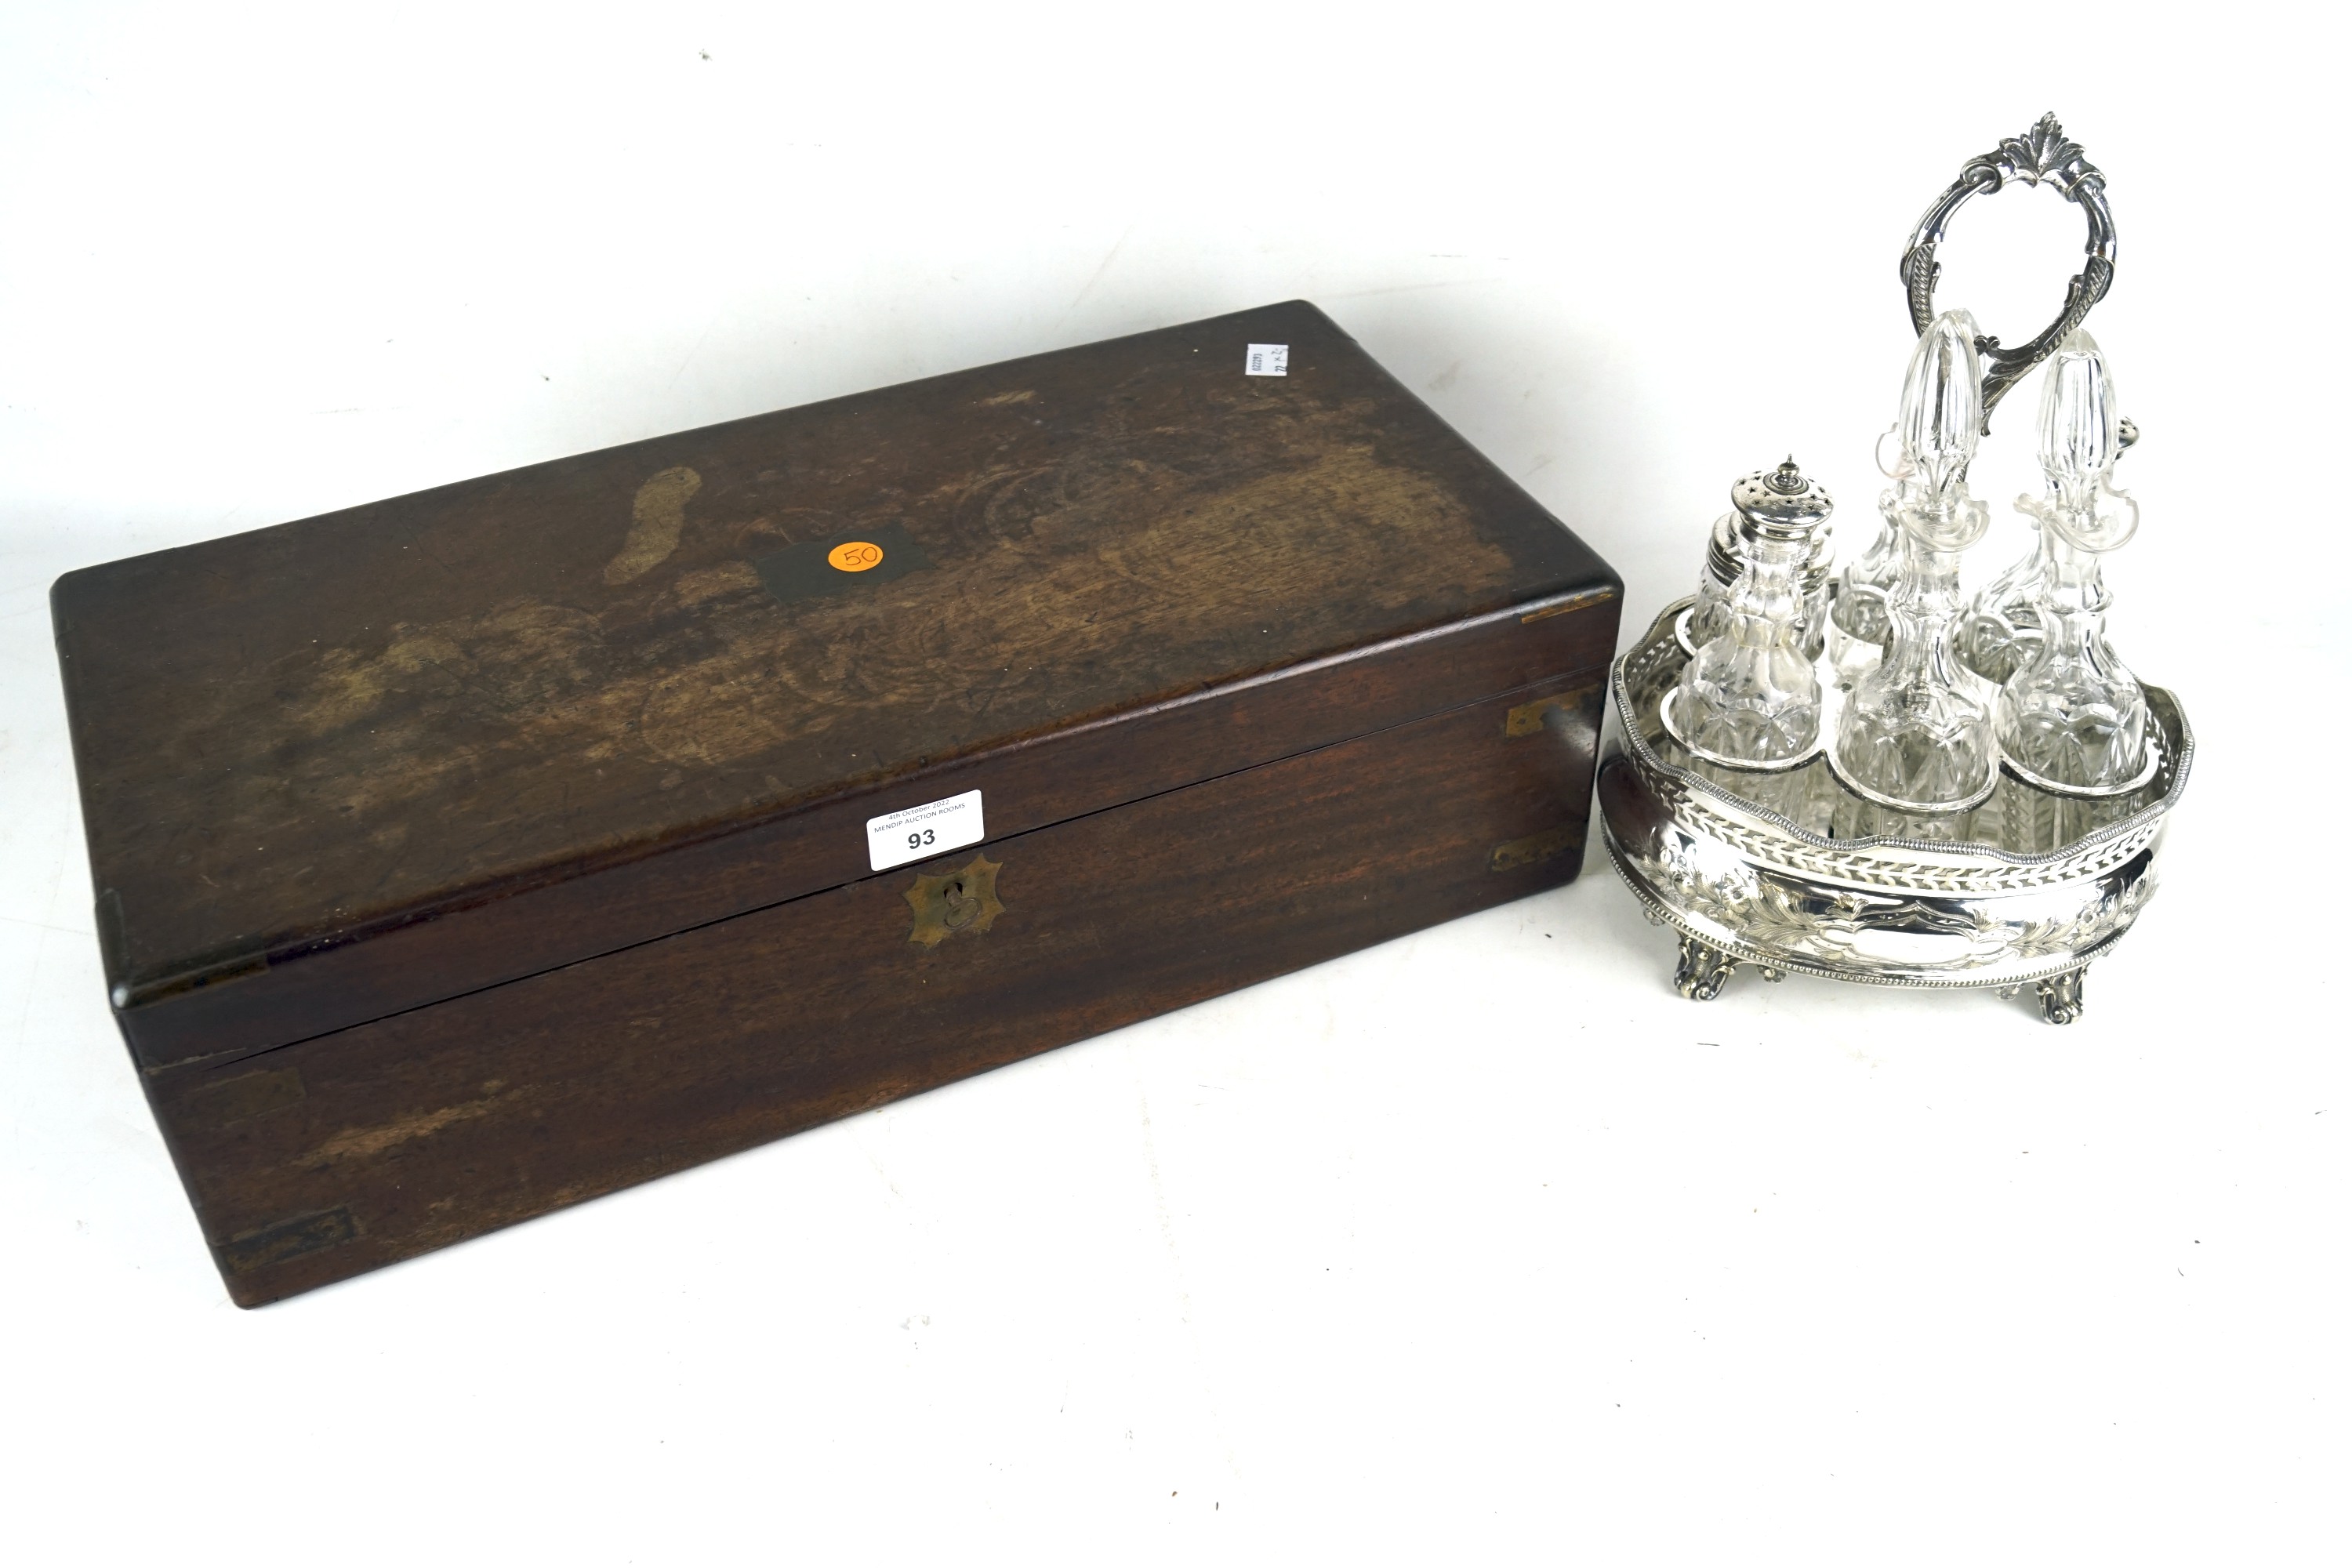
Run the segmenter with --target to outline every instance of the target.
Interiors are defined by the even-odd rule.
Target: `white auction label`
[[[1244,373],[1250,375],[1286,376],[1287,344],[1255,344],[1248,345]]]
[[[871,869],[877,872],[982,841],[985,837],[981,790],[973,791],[872,818],[866,824]]]

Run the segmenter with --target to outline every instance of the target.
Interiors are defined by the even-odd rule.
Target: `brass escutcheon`
[[[982,853],[961,869],[938,875],[919,876],[903,896],[913,910],[913,924],[908,940],[929,949],[956,933],[986,931],[1004,908],[996,894],[996,877],[1003,864],[991,861]]]

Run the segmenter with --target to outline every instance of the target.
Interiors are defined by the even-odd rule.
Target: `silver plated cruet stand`
[[[1651,921],[1678,932],[1677,991],[1711,1000],[1742,963],[1773,981],[1793,973],[1873,984],[2035,993],[2045,1019],[2068,1024],[2083,1013],[2084,972],[2124,936],[2153,894],[2164,828],[2186,785],[2194,743],[2178,699],[2137,679],[2106,639],[2102,559],[2134,537],[2140,510],[2114,483],[2115,464],[2137,434],[2117,412],[2111,370],[2082,322],[2113,281],[2116,242],[2103,177],[2050,117],[1968,164],[1916,228],[1900,266],[1916,344],[1896,424],[1882,445],[1881,532],[1840,574],[1829,572],[1831,498],[1791,460],[1735,484],[1732,510],[1711,530],[1697,595],[1669,606],[1613,667],[1597,782],[1605,847]],[[1936,246],[1963,202],[2013,182],[2051,186],[2086,216],[2086,261],[2051,326],[2014,351],[1979,333],[1966,311],[1935,310]],[[1969,598],[1958,591],[1958,563],[1988,521],[1966,479],[1994,404],[2046,363],[2032,432],[2046,486],[2017,505],[2037,526],[2036,550]]]

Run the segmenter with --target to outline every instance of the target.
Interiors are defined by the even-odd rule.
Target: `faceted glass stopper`
[[[1906,371],[1896,428],[1902,456],[1895,478],[1917,489],[1913,500],[1941,499],[1963,478],[1979,447],[1984,421],[1977,325],[1969,312],[1958,309],[1942,313],[1920,338]]]
[[[2046,522],[2053,519],[2076,547],[2099,552],[2118,548],[2137,531],[2137,504],[2111,487],[2112,470],[2126,446],[2125,425],[2117,411],[2114,379],[2096,342],[2085,330],[2077,328],[2063,341],[2045,373],[2039,420],[2040,458],[2050,492],[2045,507],[2025,507]]]
[[[1847,568],[1835,616],[1848,635],[1863,642],[1886,643],[1892,635],[1889,607],[1905,577],[1906,532],[1937,551],[1959,551],[1975,542],[1990,521],[1988,510],[1967,496],[1966,474],[1981,439],[1984,413],[1976,323],[1969,311],[1945,311],[1921,336],[1907,364],[1897,421],[1881,440],[1880,466],[1896,484],[1880,503],[1888,526],[1864,554]]]

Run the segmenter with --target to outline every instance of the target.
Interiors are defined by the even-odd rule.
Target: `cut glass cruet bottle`
[[[1850,641],[1864,645],[1884,644],[1887,631],[1886,605],[1900,575],[1902,563],[1901,527],[1883,503],[1881,529],[1871,543],[1842,573],[1831,614],[1833,624]],[[1892,469],[1882,464],[1882,468],[1893,477]]]
[[[2024,658],[2003,683],[1997,705],[1997,735],[2014,772],[2045,788],[2071,794],[2125,790],[2138,783],[2149,759],[2147,703],[2139,683],[2116,655],[2105,636],[2106,595],[2100,557],[2127,542],[2138,526],[2137,504],[2112,486],[2113,468],[2126,442],[2105,360],[2088,331],[2077,328],[2065,338],[2049,363],[2040,405],[2039,443],[2046,489],[2042,498],[2021,497],[2016,504],[2041,526],[2040,575],[2032,613],[2040,633]]]
[[[1858,643],[1884,645],[1889,641],[1891,603],[1906,577],[1908,555],[1901,508],[1941,493],[1942,485],[1963,481],[1982,430],[1981,369],[1973,338],[1958,348],[1950,336],[1961,325],[1973,334],[1974,320],[1967,311],[1951,311],[1932,324],[1914,353],[1896,423],[1880,437],[1879,467],[1896,485],[1881,497],[1882,531],[1843,574],[1832,616],[1839,629]],[[1968,394],[1977,406],[1977,422],[1960,457],[1957,371],[1942,384],[1927,379],[1931,343],[1941,343],[1934,353],[1955,366],[1963,353],[1970,373]]]
[[[2045,569],[2039,519],[2030,511],[2035,532],[2034,543],[2017,560],[1978,591],[1958,627],[1956,647],[1962,664],[1997,686],[2030,657],[2041,638],[2038,607]]]
[[[1921,339],[1923,349],[1916,351],[1896,424],[1880,437],[1878,467],[1896,486],[1881,496],[1882,528],[1867,548],[1843,572],[1831,616],[1837,628],[1855,645],[1885,645],[1890,638],[1890,605],[1906,573],[1908,554],[1900,507],[1956,475],[1961,479],[1976,448],[1972,440],[1955,471],[1948,472],[1948,459],[1939,456],[1957,437],[1936,426],[1953,416],[1954,407],[1929,395],[1913,397],[1913,384],[1922,373],[1921,352],[1943,322],[1938,320]],[[1849,686],[1859,668],[1866,668],[1872,648],[1865,647],[1843,649],[1839,659],[1841,686]],[[1975,371],[1979,439],[1982,432],[1981,366],[1972,340],[1966,349]],[[1972,332],[1974,319],[1963,310],[1946,313],[1962,319]]]
[[[1895,437],[1901,455],[1891,466],[1896,485],[1881,503],[1899,536],[1901,566],[1885,598],[1886,637],[1885,657],[1856,681],[1831,753],[1833,770],[1858,799],[1839,816],[1841,835],[1884,833],[1930,838],[1965,837],[1962,815],[1990,793],[1998,766],[1991,713],[1953,654],[1953,631],[1959,616],[1958,568],[1961,553],[1981,537],[1990,521],[1987,507],[1969,495],[1966,475],[1981,437],[1983,411],[1977,327],[1969,312],[1954,310],[1939,316],[1919,340],[1906,374]]]

